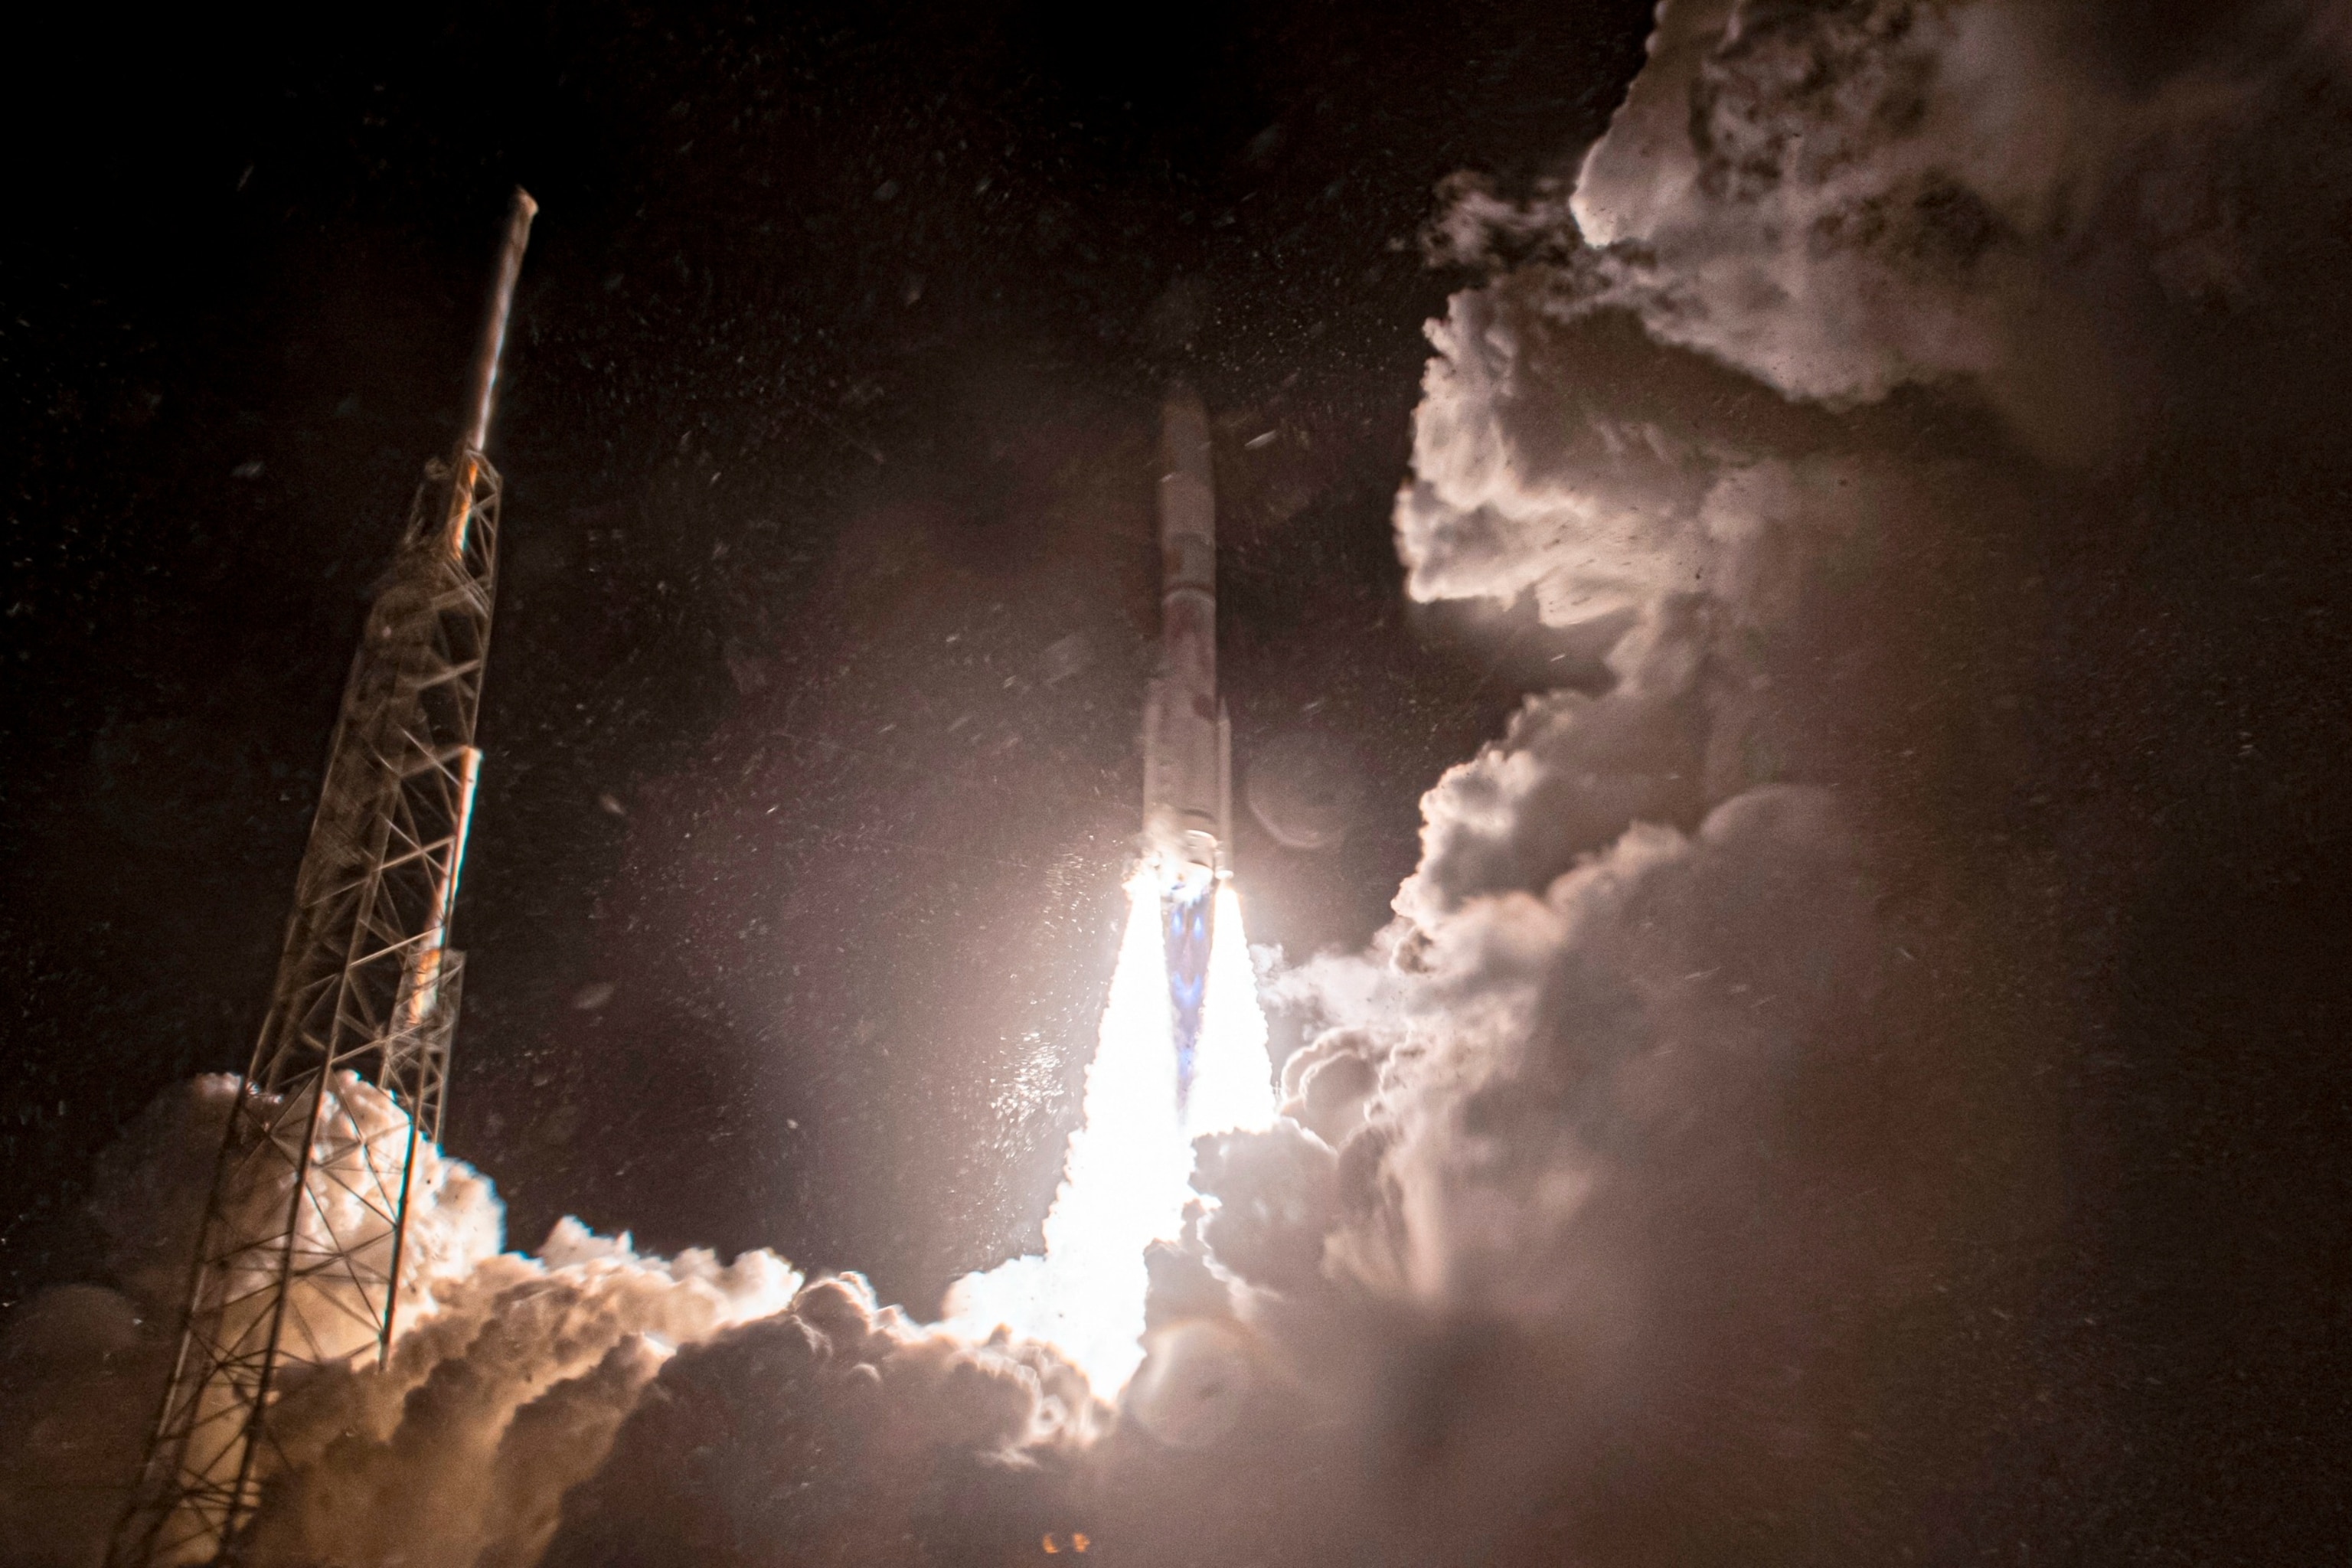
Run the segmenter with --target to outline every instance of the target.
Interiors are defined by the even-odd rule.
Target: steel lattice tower
[[[109,1568],[232,1562],[276,1458],[268,1420],[274,1399],[310,1370],[388,1354],[395,1332],[412,1165],[418,1141],[437,1142],[463,958],[446,945],[481,755],[473,743],[493,608],[500,481],[483,454],[511,298],[536,205],[520,189],[514,195],[472,379],[467,423],[450,462],[429,465],[393,568],[372,605],[344,693],[268,1011],[226,1126],[198,1240],[176,1361],[144,1460],[109,1552]]]

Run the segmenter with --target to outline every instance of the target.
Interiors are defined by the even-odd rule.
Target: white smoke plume
[[[119,1289],[82,1289],[40,1300],[6,1339],[11,1375],[0,1396],[25,1401],[26,1419],[9,1424],[5,1466],[14,1482],[0,1498],[35,1560],[72,1560],[72,1552],[55,1544],[88,1538],[81,1512],[57,1510],[49,1493],[116,1500],[88,1512],[107,1515],[131,1478],[123,1456],[136,1453],[159,1396],[214,1164],[237,1089],[236,1079],[215,1074],[158,1099],[102,1160],[92,1213],[110,1242],[106,1260]],[[438,1310],[445,1292],[464,1289],[499,1246],[498,1205],[486,1183],[467,1167],[425,1144],[412,1167],[413,1215],[401,1268],[403,1309],[421,1321]],[[359,1218],[354,1193],[382,1185],[373,1162],[406,1146],[405,1118],[373,1087],[344,1074],[317,1121],[311,1202],[297,1213],[297,1235],[313,1244],[328,1225],[343,1236],[367,1236],[378,1268],[389,1255],[391,1237]],[[305,1276],[287,1303],[288,1342],[321,1359],[352,1355],[374,1343],[351,1279],[324,1271]],[[226,1194],[224,1210],[230,1235],[268,1234],[288,1214],[292,1171],[279,1161],[251,1162],[245,1183]],[[96,1353],[104,1371],[90,1403],[64,1399],[53,1380],[74,1378],[73,1347]]]
[[[2147,371],[2126,313],[2149,289],[2179,300],[2230,300],[2252,286],[2253,267],[2242,184],[2242,143],[2290,100],[2299,74],[2332,71],[2343,25],[2339,5],[2261,7],[2179,70],[2137,81],[2100,45],[2105,9],[2021,0],[1770,6],[1712,0],[1662,5],[1647,66],[1580,173],[1570,211],[1588,243],[1590,294],[1634,310],[1659,340],[1704,351],[1798,398],[1850,406],[1910,384],[1966,379],[1991,399],[2030,448],[2066,461],[2099,457],[2123,437],[2131,418],[2125,383]]]
[[[708,1252],[649,1258],[568,1220],[559,1225],[533,1258],[498,1254],[484,1259],[433,1313],[402,1338],[390,1369],[327,1377],[289,1395],[273,1429],[293,1473],[273,1489],[253,1528],[256,1559],[288,1563],[370,1561],[395,1539],[405,1562],[436,1565],[535,1561],[553,1528],[563,1489],[593,1472],[620,1420],[670,1352],[737,1323],[785,1310],[803,1280],[770,1252],[750,1252],[724,1268]]]
[[[1320,956],[1275,979],[1268,999],[1308,1025],[1272,1126],[1201,1141],[1194,1206],[1147,1227],[1146,1358],[1115,1412],[1053,1351],[912,1322],[848,1279],[805,1284],[773,1258],[655,1259],[563,1229],[533,1258],[473,1252],[383,1373],[321,1380],[287,1403],[297,1458],[256,1528],[254,1562],[498,1565],[999,1562],[1091,1549],[1132,1564],[1972,1561],[2032,1534],[2096,1561],[2108,1544],[2068,1501],[2126,1447],[2097,1395],[2103,1367],[2031,1328],[2062,1254],[2063,1113],[2041,1069],[2083,1019],[2065,966],[2099,940],[2061,872],[2082,854],[2011,831],[2035,773],[2036,658],[2067,637],[2040,569],[2117,510],[2096,479],[2166,415],[2134,390],[2163,376],[2188,315],[2262,308],[2284,226],[2257,211],[2269,128],[2343,107],[2341,6],[2246,5],[2183,65],[2127,67],[2103,41],[2109,10],[2004,0],[1667,0],[1643,70],[1576,178],[1516,200],[1474,180],[1451,185],[1431,248],[1481,270],[1436,323],[1396,537],[1414,597],[1532,600],[1546,623],[1615,628],[1608,689],[1530,696],[1507,732],[1423,798],[1423,857],[1370,952]],[[6,1340],[5,1521],[26,1563],[86,1565],[105,1525],[47,1500],[127,1470],[158,1371],[159,1329],[191,1157],[155,1137],[108,1185],[122,1291],[60,1291],[18,1317]]]
[[[330,1369],[293,1386],[271,1428],[291,1468],[273,1482],[254,1530],[255,1561],[375,1561],[394,1539],[408,1563],[535,1562],[564,1487],[592,1471],[614,1426],[671,1350],[788,1305],[802,1279],[771,1253],[755,1252],[723,1268],[708,1253],[646,1258],[567,1219],[531,1258],[499,1252],[502,1210],[488,1181],[427,1143],[415,1154],[402,1305],[408,1322],[389,1368]],[[120,1289],[78,1287],[47,1295],[11,1325],[6,1340],[5,1503],[12,1563],[93,1562],[121,1506],[163,1388],[198,1216],[236,1080],[215,1075],[160,1097],[103,1163],[91,1207],[113,1242],[108,1260]],[[346,1113],[369,1128],[400,1113],[367,1084],[344,1082],[328,1131]],[[295,1301],[319,1323],[336,1321],[331,1300]],[[246,1197],[283,1206],[282,1194]]]

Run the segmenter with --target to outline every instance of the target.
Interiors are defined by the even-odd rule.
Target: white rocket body
[[[1196,394],[1181,387],[1171,390],[1163,406],[1158,510],[1162,566],[1160,662],[1147,698],[1144,734],[1144,831],[1147,844],[1181,878],[1207,883],[1225,871],[1230,834],[1230,722],[1216,690],[1215,523],[1210,433],[1205,407]]]

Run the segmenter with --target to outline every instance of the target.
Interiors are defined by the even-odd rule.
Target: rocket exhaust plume
[[[1061,1185],[1045,1225],[1045,1249],[958,1281],[947,1297],[947,1321],[978,1338],[999,1327],[1056,1345],[1084,1370],[1099,1393],[1115,1396],[1139,1365],[1148,1281],[1145,1253],[1151,1242],[1177,1240],[1192,1191],[1192,1140],[1213,1132],[1269,1126],[1276,1113],[1266,1038],[1229,861],[1231,728],[1215,681],[1214,502],[1207,414],[1197,395],[1177,387],[1163,405],[1159,522],[1163,563],[1161,667],[1149,691],[1144,725],[1143,862],[1129,880],[1127,925]]]

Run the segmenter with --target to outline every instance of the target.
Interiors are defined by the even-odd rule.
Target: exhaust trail
[[[1160,878],[1148,866],[1128,881],[1129,913],[1094,1058],[1087,1076],[1081,1123],[1070,1138],[1063,1181],[1044,1226],[1044,1254],[1021,1257],[957,1282],[947,1298],[945,1322],[978,1340],[999,1327],[1056,1345],[1084,1370],[1099,1393],[1114,1396],[1139,1363],[1147,1277],[1144,1252],[1152,1240],[1175,1238],[1190,1186],[1191,1152],[1176,1104],[1176,1058],[1160,916]]]
[[[1193,1139],[1212,1132],[1269,1126],[1276,1103],[1266,1053],[1267,1026],[1256,996],[1237,894],[1228,881],[1218,886],[1191,1091],[1180,1100],[1175,1028],[1163,939],[1162,904],[1176,873],[1155,860],[1128,880],[1128,920],[1084,1094],[1082,1122],[1070,1137],[1064,1177],[1044,1225],[1044,1250],[963,1278],[948,1292],[943,1323],[975,1341],[999,1329],[1055,1345],[1082,1369],[1098,1394],[1114,1399],[1142,1361],[1148,1247],[1179,1237],[1187,1204],[1201,1200],[1191,1185]]]

